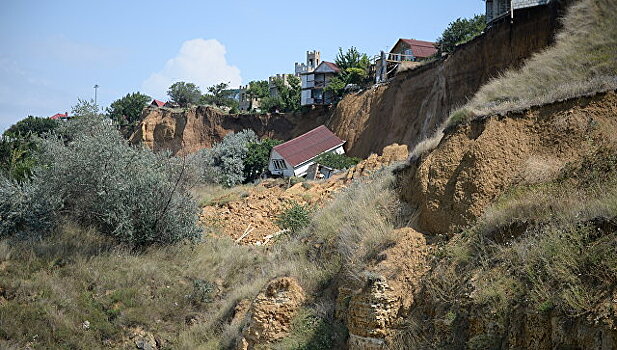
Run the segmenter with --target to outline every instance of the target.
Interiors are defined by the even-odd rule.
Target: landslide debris
[[[276,224],[277,217],[294,202],[299,204],[320,207],[354,180],[367,175],[390,164],[406,160],[408,156],[407,146],[394,144],[384,148],[381,156],[374,154],[350,169],[346,172],[338,174],[327,180],[298,182],[292,185],[289,180],[277,179],[265,180],[253,187],[245,187],[246,191],[238,198],[227,201],[223,199],[203,208],[201,219],[206,225],[217,227],[226,235],[235,240],[242,239],[237,243],[260,245],[271,243],[280,229]]]

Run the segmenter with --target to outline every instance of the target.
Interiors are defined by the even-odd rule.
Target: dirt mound
[[[576,162],[604,145],[617,143],[617,95],[613,92],[585,97],[534,108],[523,112],[510,113],[505,116],[492,116],[448,130],[438,147],[423,158],[416,160],[399,174],[403,199],[418,209],[418,224],[421,229],[433,233],[448,233],[472,223],[494,199],[515,184],[536,181],[525,174],[541,173],[544,178],[557,175],[560,169],[570,162]],[[531,171],[528,167],[541,167]]]
[[[327,180],[301,182],[291,185],[287,180],[266,180],[253,187],[249,187],[238,199],[229,201],[223,204],[217,204],[204,207],[201,219],[207,226],[220,228],[224,234],[229,236],[241,244],[250,244],[261,245],[270,243],[281,231],[276,222],[277,217],[294,202],[303,205],[308,205],[316,208],[321,206],[337,192],[348,185],[351,181],[370,174],[375,171],[393,163],[406,160],[408,156],[407,146],[395,144],[385,147],[381,156],[374,154],[361,162],[346,172],[338,174]]]
[[[332,197],[334,193],[345,186],[339,177],[323,181],[301,182],[291,186],[287,181],[279,180],[267,180],[260,183],[243,194],[242,198],[224,204],[204,207],[201,220],[209,226],[219,226],[224,234],[229,236],[241,244],[253,244],[260,245],[269,243],[275,234],[282,230],[275,224],[278,215],[295,202],[301,205],[308,205],[317,207]]]
[[[362,176],[366,176],[378,169],[396,162],[401,162],[407,160],[409,153],[407,145],[399,145],[395,143],[384,148],[381,156],[372,153],[367,159],[362,161],[348,171],[346,177],[347,180],[351,180]]]
[[[292,318],[296,315],[298,310],[305,300],[304,292],[302,288],[295,279],[287,277],[281,277],[268,283],[264,291],[258,294],[251,306],[249,313],[250,320],[247,326],[243,331],[243,338],[238,342],[237,349],[246,350],[254,349],[256,345],[262,345],[274,342],[283,338],[290,332]]]

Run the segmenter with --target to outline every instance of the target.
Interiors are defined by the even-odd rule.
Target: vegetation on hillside
[[[141,116],[143,109],[151,102],[151,97],[137,92],[128,94],[125,96],[112,102],[110,106],[106,109],[108,117],[118,125],[123,126],[134,125],[140,121]]]
[[[181,82],[176,82],[170,86],[167,92],[168,96],[170,97],[172,102],[177,103],[179,106],[184,107],[198,104],[202,96],[202,93],[198,86],[193,83]]]
[[[437,40],[436,45],[438,49],[438,55],[445,53],[450,53],[454,51],[457,45],[462,44],[471,40],[482,33],[486,27],[486,19],[485,15],[476,15],[470,19],[464,18],[459,18],[449,24],[448,26]]]
[[[339,154],[332,152],[328,152],[330,153],[325,153],[319,156],[315,159],[315,162],[328,167],[335,169],[348,169],[352,167],[361,161],[361,159],[356,157],[351,157],[344,154]]]
[[[287,76],[286,81],[281,78],[275,78],[274,81],[278,94],[274,96],[268,96],[262,99],[260,103],[260,109],[264,112],[295,112],[300,110],[300,102],[301,86],[299,77],[289,75],[291,76]]]
[[[87,227],[93,227],[102,233],[113,237],[118,241],[137,247],[155,244],[168,244],[199,237],[200,231],[196,224],[196,205],[187,192],[187,167],[183,160],[129,146],[116,129],[98,118],[82,117],[64,123],[52,134],[37,140],[37,164],[32,170],[31,178],[20,183],[10,179],[3,179],[0,188],[4,199],[0,211],[1,225],[0,236],[39,237],[51,233],[64,219]]]
[[[451,116],[451,122],[467,121],[475,116],[497,113],[553,102],[558,100],[598,91],[617,88],[617,22],[613,19],[617,10],[617,2],[610,0],[582,0],[572,5],[563,19],[563,28],[556,38],[555,44],[530,58],[521,68],[508,71],[482,87],[470,102]]]
[[[152,247],[136,253],[127,250],[97,232],[69,222],[57,226],[48,236],[38,240],[21,241],[10,238],[0,241],[0,260],[8,264],[0,270],[0,286],[5,297],[0,305],[0,345],[5,347],[27,344],[48,349],[78,348],[86,344],[96,347],[110,346],[120,348],[134,348],[137,335],[153,334],[161,349],[227,348],[233,345],[244,323],[231,321],[236,304],[243,299],[251,300],[269,279],[287,274],[297,278],[307,293],[315,297],[315,301],[306,304],[294,322],[291,336],[279,344],[273,344],[277,349],[292,344],[309,349],[341,348],[345,335],[340,324],[331,314],[322,312],[324,303],[334,303],[328,282],[340,273],[358,272],[374,253],[390,241],[389,231],[396,221],[396,199],[391,187],[391,177],[379,174],[364,186],[355,186],[328,206],[311,216],[308,228],[282,238],[282,243],[270,250],[237,245],[226,239],[205,237],[201,242],[191,245],[173,245],[163,249]]]
[[[335,63],[341,70],[338,76],[331,79],[324,90],[332,92],[335,97],[339,98],[343,96],[345,89],[348,85],[363,86],[370,82],[371,80],[368,75],[369,73],[370,61],[368,57],[365,53],[361,53],[353,46],[346,51],[344,53],[341,47],[335,59]]]
[[[401,335],[400,349],[422,348],[432,343],[446,349],[453,340],[444,338],[435,330],[442,319],[452,318],[448,326],[454,329],[468,321],[471,309],[490,316],[494,325],[483,340],[499,344],[507,337],[508,324],[515,321],[513,310],[525,310],[545,316],[565,315],[573,320],[583,316],[593,320],[596,325],[612,324],[611,313],[604,312],[614,303],[611,296],[617,283],[617,253],[615,249],[617,220],[617,148],[606,148],[591,154],[580,163],[567,165],[554,178],[544,182],[518,185],[510,189],[495,202],[475,224],[450,240],[440,243],[431,273],[424,278],[426,288],[422,297],[427,303],[444,306],[431,323],[420,326],[419,319],[412,318],[407,322],[408,328]],[[469,339],[467,346],[471,346],[480,339]]]

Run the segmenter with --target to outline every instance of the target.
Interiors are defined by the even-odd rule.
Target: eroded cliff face
[[[347,96],[338,105],[333,115],[328,121],[327,126],[340,137],[347,141],[346,149],[351,155],[365,157],[391,143],[407,144],[410,148],[435,131],[444,121],[452,110],[462,105],[477,92],[482,85],[508,68],[518,67],[529,57],[551,43],[557,27],[557,19],[560,6],[554,5],[519,11],[513,23],[508,20],[503,21],[488,29],[485,34],[460,47],[451,55],[444,59],[433,62],[412,70],[399,73],[389,84],[376,87],[360,93]]]
[[[296,114],[261,114],[229,115],[209,106],[198,106],[186,109],[176,109],[147,107],[143,113],[143,118],[138,127],[129,140],[134,144],[142,144],[155,151],[168,150],[175,155],[184,155],[192,153],[204,148],[210,148],[214,144],[221,141],[227,133],[251,129],[260,137],[266,137],[287,140],[306,132],[324,123],[327,115],[327,110],[317,109],[304,115]]]
[[[520,66],[524,60],[551,43],[557,27],[557,20],[561,1],[550,5],[519,11],[513,23],[508,20],[497,23],[483,35],[460,47],[450,56],[398,74],[389,84],[376,86],[366,91],[346,96],[333,111],[327,108],[318,108],[304,114],[248,115],[224,115],[212,107],[200,106],[186,111],[154,108],[145,109],[143,120],[138,129],[131,137],[131,142],[144,144],[154,150],[171,150],[174,154],[183,155],[208,147],[221,140],[225,134],[251,128],[261,137],[272,137],[283,140],[288,140],[323,124],[327,126],[346,142],[346,150],[350,155],[364,158],[392,143],[406,144],[411,148],[436,129],[447,117],[452,110],[464,104],[483,84],[507,69]]]
[[[613,92],[589,97],[583,97],[502,116],[491,116],[447,130],[438,148],[420,159],[416,159],[400,174],[402,198],[418,208],[418,227],[433,234],[453,232],[474,222],[495,199],[513,185],[540,180],[532,177],[543,176],[553,176],[568,163],[575,163],[613,141],[617,126],[617,95]]]

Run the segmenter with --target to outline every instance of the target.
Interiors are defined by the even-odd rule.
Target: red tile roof
[[[432,42],[410,39],[404,39],[400,38],[397,42],[393,48],[397,46],[399,41],[401,41],[408,45],[412,51],[414,56],[420,58],[427,58],[434,55],[437,51],[436,44]]]
[[[294,167],[307,161],[323,153],[346,143],[338,137],[326,127],[322,125],[308,132],[282,144],[276,146],[272,149],[279,154],[289,163]]]
[[[155,99],[154,99],[151,104],[152,105],[154,105],[158,107],[163,107],[165,104],[165,102]]]
[[[63,113],[65,114],[59,113],[58,113],[50,117],[50,119],[54,119],[55,120],[63,118],[68,118],[68,112]]]

